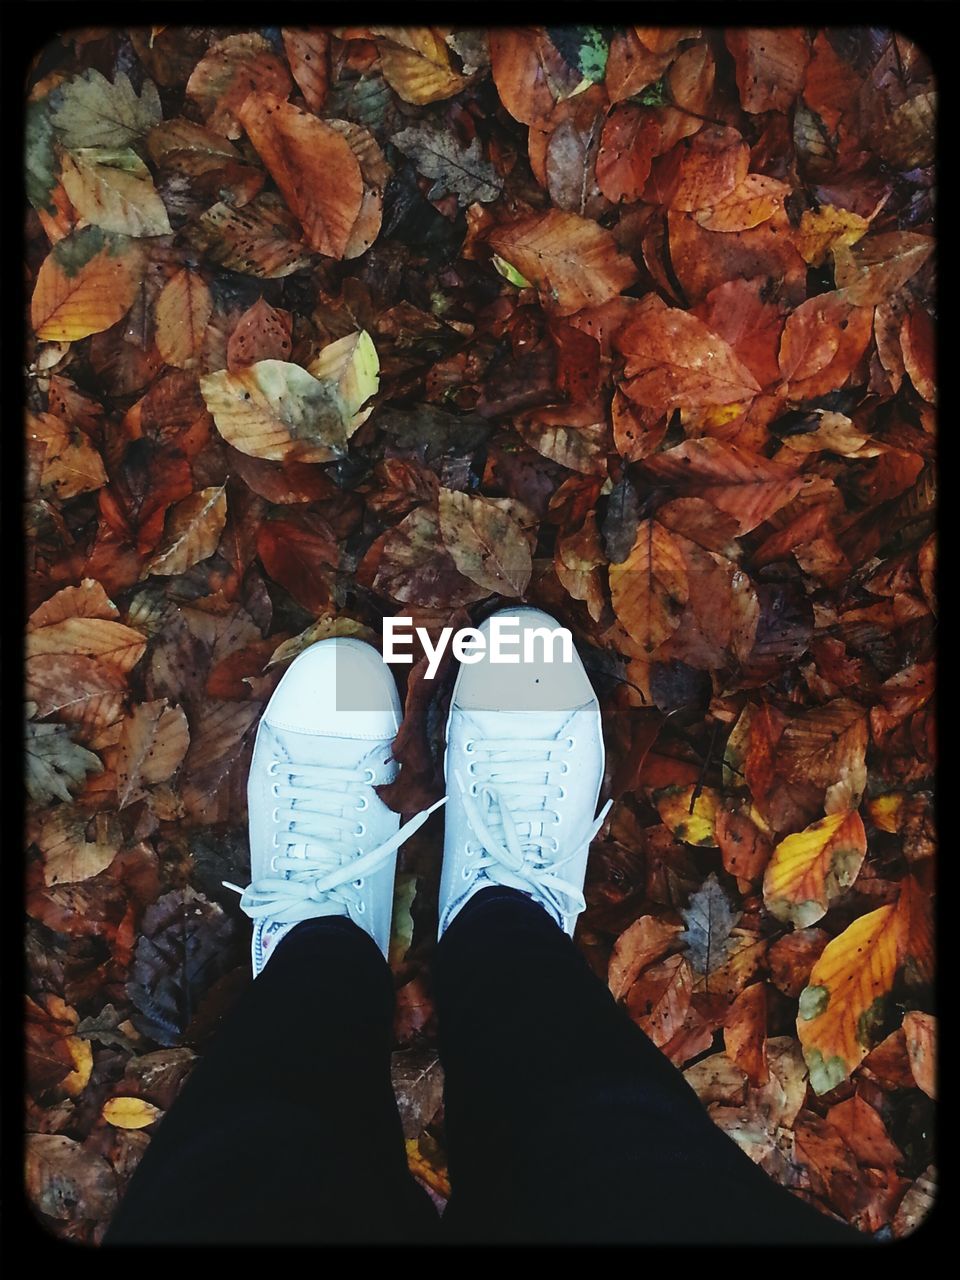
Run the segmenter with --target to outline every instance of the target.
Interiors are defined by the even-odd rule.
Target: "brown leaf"
[[[800,492],[803,483],[792,465],[770,460],[744,449],[708,438],[686,441],[645,460],[644,469],[656,480],[670,485],[681,494],[701,497],[737,520],[739,535],[747,533],[788,503]]]
[[[214,41],[206,54],[195,67],[186,85],[186,95],[197,101],[205,112],[207,124],[212,131],[233,139],[241,137],[240,111],[251,92],[261,95],[274,95],[282,102],[292,86],[289,73],[269,41],[257,32],[244,32]]]
[[[609,578],[612,604],[621,622],[632,639],[646,652],[653,652],[679,625],[681,612],[689,593],[686,571],[676,542],[663,526],[652,519],[639,523],[633,548],[624,562],[609,567]]]
[[[857,1094],[829,1108],[826,1115],[829,1124],[838,1131],[860,1164],[875,1167],[893,1167],[902,1163],[903,1155],[890,1139],[880,1115]]]
[[[263,522],[257,536],[257,552],[269,576],[279,583],[310,613],[323,612],[331,599],[333,574],[340,564],[340,549],[332,530],[319,516],[306,514]]]
[[[107,1161],[77,1141],[60,1134],[34,1134],[26,1135],[26,1162],[25,1185],[28,1196],[35,1209],[47,1218],[72,1222],[85,1219],[108,1220],[117,1205],[118,1192],[115,1174]]]
[[[647,966],[660,959],[669,948],[679,930],[679,926],[669,924],[650,914],[637,920],[620,935],[615,944],[610,958],[608,974],[608,985],[615,999],[620,999],[626,995],[639,975]]]
[[[804,85],[805,73],[810,54],[807,33],[802,28],[743,28],[726,32],[725,41],[736,62],[736,77],[743,110],[756,114],[771,111],[788,111]]]
[[[788,997],[796,999],[807,984],[813,966],[830,939],[825,930],[812,927],[792,931],[777,940],[769,950],[768,959],[772,983]]]
[[[181,368],[191,368],[198,362],[213,307],[213,300],[207,285],[201,276],[183,267],[172,276],[163,289],[156,301],[157,347],[166,363]]]
[[[439,494],[439,528],[443,543],[461,574],[486,590],[508,596],[522,597],[526,591],[532,569],[530,547],[517,521],[495,501],[441,487]]]
[[[164,537],[159,547],[144,568],[142,576],[157,575],[167,576],[184,573],[193,565],[213,554],[219,542],[227,516],[226,487],[222,485],[200,490],[175,506],[168,515]]]
[[[320,112],[324,107],[329,85],[328,50],[330,36],[326,30],[318,27],[308,28],[284,28],[280,32],[292,74],[311,112]]]
[[[756,983],[745,988],[736,998],[727,1013],[724,1023],[724,1045],[727,1056],[745,1072],[751,1084],[758,1086],[766,1084],[769,1078],[769,1071],[766,1054],[767,1000],[766,986],[762,983]]]
[[[936,1098],[936,1050],[937,1022],[935,1016],[917,1011],[910,1011],[904,1016],[903,1028],[911,1071],[918,1087],[929,1097]]]
[[[178,769],[188,748],[190,737],[186,717],[181,707],[169,707],[165,698],[137,705],[124,722],[119,740],[116,767],[118,808],[123,808],[144,795],[146,786],[165,781]]]

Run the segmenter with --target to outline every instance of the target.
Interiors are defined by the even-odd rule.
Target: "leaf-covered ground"
[[[405,614],[434,633],[520,599],[544,607],[572,628],[602,699],[613,811],[593,850],[578,944],[636,1021],[685,1073],[718,1124],[780,1183],[868,1233],[909,1233],[934,1196],[932,966],[934,675],[934,83],[924,52],[884,29],[235,29],[75,29],[37,56],[27,104],[27,416],[28,1190],[44,1222],[64,1238],[98,1241],[153,1129],[248,979],[247,924],[220,881],[248,875],[244,789],[253,728],[287,661],[312,640],[341,633],[379,640],[383,616]],[[396,1075],[412,1168],[441,1202],[448,1190],[430,978],[441,826],[435,819],[402,851],[391,957],[398,990]],[[408,667],[393,807],[410,813],[439,796],[449,659],[432,682]]]

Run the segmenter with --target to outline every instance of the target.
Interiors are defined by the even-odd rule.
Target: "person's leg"
[[[865,1239],[775,1185],[710,1119],[683,1077],[617,1005],[568,938],[542,907],[513,888],[489,887],[476,894],[453,919],[437,948],[436,985],[442,1059],[446,1074],[445,1116],[453,1194],[443,1221],[445,1239],[468,1241],[854,1243]]]
[[[107,1234],[105,1244],[204,1242],[402,1242],[431,1239],[439,1222],[432,1203],[407,1170],[402,1130],[390,1081],[393,995],[390,972],[374,940],[343,916],[301,922],[279,942],[269,964],[245,994],[157,1130]]]

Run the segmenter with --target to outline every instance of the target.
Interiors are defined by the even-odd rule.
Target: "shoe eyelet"
[[[479,789],[477,783],[475,782],[469,787],[469,793],[472,797],[476,797],[479,793]]]
[[[559,789],[559,794],[558,799],[562,801],[566,798],[567,794],[566,788],[561,785]]]
[[[567,761],[562,761],[559,771],[561,775],[566,775],[570,773],[569,765]]]
[[[464,867],[461,874],[463,880],[467,881],[471,879],[473,875],[473,871],[469,867]]]
[[[355,909],[357,914],[360,915],[364,914],[366,909],[365,903],[361,901],[356,905]]]
[[[275,873],[278,871],[277,862],[277,855],[271,856],[269,865],[271,871]]]
[[[270,764],[267,771],[269,776],[277,776],[280,762],[274,759]]]
[[[362,889],[364,885],[364,878],[360,878],[353,882],[354,887],[358,889]]]
[[[573,750],[576,744],[576,740],[573,736],[569,736],[564,740],[564,744],[567,750]]]
[[[278,784],[273,784],[270,789],[272,794],[276,799],[279,795],[279,789]]]
[[[368,809],[369,803],[367,797],[363,796],[358,799],[356,807],[357,812],[362,812]]]
[[[553,825],[559,826],[562,820],[560,815],[554,812],[553,817]]]
[[[271,821],[275,823],[279,822],[279,807],[274,807],[272,811]]]
[[[463,743],[463,750],[465,754],[475,754],[475,740],[469,739]]]
[[[555,853],[559,853],[560,845],[559,840],[555,837],[550,837],[551,848],[551,852]]]
[[[364,781],[371,783],[375,780],[376,774],[375,770],[369,767],[367,767],[364,772],[365,776]]]
[[[272,839],[272,848],[279,848],[279,843],[275,832]]]
[[[358,823],[354,833],[357,837],[361,837],[366,834],[366,827],[364,822]]]
[[[467,775],[471,777],[476,777],[475,762],[471,761],[467,767]]]

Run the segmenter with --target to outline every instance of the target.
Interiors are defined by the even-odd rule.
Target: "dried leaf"
[[[859,813],[839,811],[823,818],[799,833],[789,835],[776,846],[764,877],[763,892],[766,909],[778,919],[791,922],[798,928],[806,928],[825,915],[833,900],[851,885],[857,877],[867,851],[866,834]]]
[[[201,276],[187,268],[183,268],[170,277],[156,301],[157,348],[167,364],[183,369],[190,368],[199,360],[213,308],[213,302],[209,288]]]
[[[609,300],[636,280],[636,268],[626,256],[619,252],[612,236],[593,222],[576,214],[552,209],[494,230],[488,238],[496,252],[538,288],[545,306],[562,315],[568,315],[586,306],[598,305]]]
[[[145,566],[142,576],[157,575],[167,576],[183,573],[193,565],[213,554],[219,542],[227,516],[226,488],[222,485],[201,490],[174,506],[168,515],[164,536],[157,550]]]
[[[518,522],[494,501],[442,488],[439,492],[439,526],[444,545],[460,573],[486,590],[508,596],[523,597],[532,571],[530,548]]]
[[[104,232],[98,227],[87,227],[72,234],[56,244],[39,269],[31,303],[31,321],[37,337],[44,340],[70,342],[108,329],[124,316],[131,306],[140,283],[141,263],[139,252],[131,242]]]
[[[318,252],[334,258],[343,258],[348,245],[352,228],[360,213],[363,196],[363,180],[359,163],[347,141],[324,122],[277,97],[251,92],[237,112],[244,128],[291,210],[302,226],[307,244]]]

